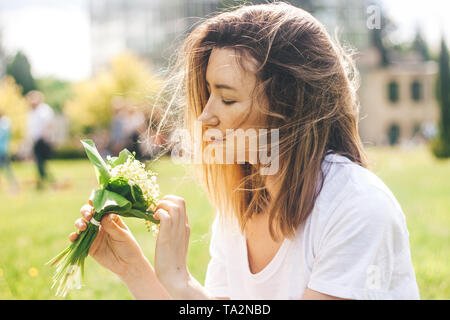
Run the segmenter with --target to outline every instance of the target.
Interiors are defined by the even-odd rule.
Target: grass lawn
[[[450,299],[450,160],[436,160],[426,148],[407,150],[402,150],[389,148],[377,149],[368,149],[369,158],[372,163],[372,171],[380,177],[396,196],[405,214],[410,236],[410,241],[413,263],[422,299]]]
[[[32,187],[36,171],[31,163],[14,163],[14,170],[21,183],[22,192],[16,195],[9,194],[6,189],[4,177],[0,176],[0,299],[55,299],[54,292],[50,289],[51,279],[54,269],[44,264],[69,244],[67,237],[74,228],[73,223],[79,216],[79,210],[89,196],[91,189],[97,187],[92,167],[88,161],[81,160],[51,161],[49,168],[58,181],[59,188],[36,191]],[[422,299],[450,299],[450,161],[436,161],[424,148],[408,151],[397,149],[368,149],[373,171],[387,184],[399,201],[406,215],[410,234],[413,261]],[[159,182],[163,194],[176,194],[185,198],[191,226],[191,239],[188,260],[190,272],[203,283],[209,257],[208,249],[213,211],[202,190],[181,166],[174,164],[167,158],[152,164],[152,169],[159,173]],[[86,275],[83,289],[69,293],[67,299],[131,299],[129,292],[116,276],[99,266],[89,257],[86,262]],[[147,231],[144,222],[130,218],[126,221],[149,259],[153,262],[154,237]]]

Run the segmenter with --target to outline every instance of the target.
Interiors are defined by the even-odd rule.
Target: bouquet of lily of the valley
[[[53,287],[58,284],[56,295],[65,296],[69,289],[81,288],[81,279],[84,274],[84,262],[90,247],[97,235],[102,217],[107,214],[112,212],[124,217],[132,217],[144,219],[149,227],[151,222],[155,224],[160,222],[153,217],[159,195],[159,187],[156,180],[156,174],[150,170],[146,170],[144,164],[135,159],[134,155],[126,149],[122,150],[118,157],[108,157],[104,162],[92,140],[81,140],[87,154],[94,167],[99,185],[98,190],[93,190],[90,199],[94,208],[94,213],[85,230],[80,233],[75,241],[59,254],[48,262],[51,266],[56,265],[56,271],[53,280]],[[151,228],[155,231],[156,225]]]

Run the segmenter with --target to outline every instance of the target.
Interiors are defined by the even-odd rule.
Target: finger
[[[115,214],[111,214],[113,220],[119,227],[128,231],[129,231],[128,227],[127,226],[124,222],[123,219],[119,218],[121,217]]]
[[[186,209],[185,211],[184,209],[184,220],[185,224],[189,226],[190,225],[189,223],[189,219],[187,213]]]
[[[184,210],[182,207],[171,200],[160,200],[156,208],[156,212],[159,209],[163,209],[172,217],[172,221],[176,222],[177,225],[180,222],[184,224],[184,219],[185,221],[184,215],[185,214],[180,211]]]
[[[169,200],[181,206],[181,207],[185,207],[185,199],[179,196],[168,194],[170,195],[166,195],[161,199],[164,200]]]
[[[179,206],[173,201],[168,199],[162,200],[160,200],[157,205],[155,211],[161,208],[165,210],[170,214],[173,213],[170,211],[172,211],[179,208]]]
[[[88,204],[85,204],[81,207],[80,212],[84,212],[86,211],[90,212],[92,208],[93,207]]]
[[[93,215],[92,213],[84,213],[82,217],[82,219],[86,222],[88,222],[92,219]]]
[[[81,218],[80,218],[75,221],[75,226],[78,230],[82,231],[86,230],[87,226],[86,222]]]
[[[181,210],[181,219],[179,219],[179,227],[185,226],[183,225],[186,223],[188,223],[188,219],[187,214],[185,200],[181,197],[174,195],[167,195],[163,197],[163,200],[168,200],[174,202]]]
[[[170,220],[171,218],[168,212],[165,210],[161,208],[157,208],[159,209],[156,209],[154,216],[155,219],[160,220],[167,219],[165,220]]]
[[[190,235],[190,226],[187,222],[186,227],[186,235],[185,248],[185,252],[189,251],[188,250]]]
[[[88,204],[85,204],[80,210],[80,212],[83,218],[87,221],[89,221],[92,217],[94,210],[94,208]]]
[[[69,234],[69,239],[72,243],[73,242],[77,239],[78,236],[78,233],[74,232],[73,232]]]
[[[122,228],[114,221],[114,217],[112,214],[108,214],[103,217],[101,221],[101,225],[102,229],[103,230],[107,233],[114,239],[118,240],[120,239],[124,239],[128,236],[128,232]]]
[[[179,205],[185,208],[185,202],[184,198],[174,195],[166,195],[161,199],[164,200],[170,200]]]

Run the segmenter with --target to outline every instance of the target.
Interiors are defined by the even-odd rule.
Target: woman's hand
[[[116,274],[124,280],[131,272],[135,276],[140,267],[148,263],[140,247],[126,225],[118,215],[112,214],[107,214],[102,219],[97,236],[90,248],[89,253],[99,264]],[[92,217],[94,209],[90,200],[88,204],[85,205],[80,209],[82,217],[75,222],[75,226],[78,230],[83,231],[87,228],[87,223]],[[69,235],[69,239],[73,242],[78,237],[78,233],[74,232]]]
[[[190,275],[187,266],[187,255],[190,233],[190,228],[186,211],[185,202],[183,198],[172,195],[164,196],[155,209],[155,218],[160,220],[160,227],[157,238],[155,254],[155,271],[158,278],[171,295],[175,297],[182,295],[179,291],[185,290],[190,279]]]

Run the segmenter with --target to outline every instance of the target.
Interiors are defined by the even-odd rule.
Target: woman
[[[214,223],[210,249],[211,257],[204,287],[191,276],[186,264],[189,235],[189,227],[184,200],[176,195],[165,196],[155,211],[161,223],[156,245],[154,271],[122,220],[114,214],[106,216],[90,253],[99,263],[119,276],[137,299],[214,299],[415,299],[419,296],[411,260],[407,227],[401,208],[388,188],[366,168],[366,160],[357,129],[358,105],[356,94],[356,72],[349,56],[331,40],[324,27],[307,12],[283,3],[245,7],[210,18],[201,24],[188,36],[180,53],[179,67],[184,74],[182,88],[184,95],[187,128],[193,132],[196,120],[201,121],[203,133],[214,128],[226,138],[202,142],[203,151],[213,144],[216,150],[229,140],[226,134],[229,129],[279,129],[278,171],[262,176],[260,169],[265,165],[250,162],[250,148],[245,148],[245,162],[231,164],[201,163],[200,177],[218,214]],[[83,218],[76,221],[76,228],[84,230],[91,215],[92,206],[86,204],[82,209]],[[77,238],[74,232],[69,238]]]

